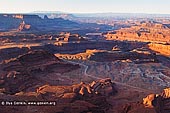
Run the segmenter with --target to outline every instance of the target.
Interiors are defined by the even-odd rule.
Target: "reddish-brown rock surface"
[[[27,113],[31,113],[29,112],[36,113],[34,112],[53,113],[86,113],[90,112],[95,113],[105,113],[109,108],[110,110],[111,106],[107,101],[107,97],[112,96],[117,93],[117,91],[114,86],[114,85],[111,81],[111,79],[102,79],[104,80],[95,81],[90,84],[82,83],[70,86],[53,86],[47,85],[39,87],[36,91],[37,92],[21,93],[17,93],[19,94],[5,96],[4,94],[0,94],[0,100],[5,102],[6,101],[55,101],[57,105],[53,106],[42,106],[31,106],[1,106],[4,104],[0,104],[0,109],[2,113],[6,113],[9,109],[10,112],[19,113],[22,109],[22,112]]]
[[[5,88],[5,90],[4,92],[8,94],[14,94],[21,91],[30,90],[28,89],[35,86],[38,87],[36,85],[44,84],[50,82],[48,81],[54,72],[59,74],[55,76],[57,77],[61,77],[58,75],[62,75],[63,73],[67,73],[80,68],[79,65],[75,65],[64,62],[56,57],[52,54],[45,51],[30,51],[29,53],[22,55],[17,58],[4,61],[1,65],[0,70],[1,84],[1,88]],[[60,81],[56,82],[56,84]],[[44,78],[44,79],[41,78],[45,77]]]
[[[0,34],[0,109],[1,113],[66,113],[170,113],[169,109],[170,103],[170,89],[165,87],[170,87],[170,61],[169,56],[170,28],[168,19],[163,20],[154,18],[153,21],[148,21],[151,19],[118,19],[114,20],[110,23],[111,27],[101,24],[108,24],[108,20],[104,20],[98,23],[101,25],[93,24],[85,24],[73,22],[68,20],[64,20],[60,18],[48,18],[49,15],[42,18],[37,15],[3,14],[0,14],[0,31],[2,31]],[[14,102],[19,101],[30,102],[28,101],[41,102],[54,101],[55,105],[10,105],[10,101],[14,104]],[[110,30],[114,29],[116,31],[106,32],[109,29]],[[104,32],[102,32],[102,25],[104,28]],[[158,93],[163,89],[163,93]],[[103,36],[105,33],[106,41]],[[63,15],[64,18],[69,15]]]
[[[142,23],[142,22],[139,24],[135,26],[131,26],[130,28],[123,28],[119,30],[115,31],[117,32],[109,33],[107,34],[106,37],[107,40],[125,40],[134,41],[151,42],[158,42],[169,43],[170,41],[170,33],[169,31],[170,29],[166,26],[165,25],[152,22],[148,21],[150,22],[146,22]]]
[[[166,56],[170,56],[170,45],[162,44],[151,43],[147,45],[149,46],[148,47],[152,50],[157,52]]]
[[[20,113],[21,111],[25,113],[34,113],[38,112],[49,113],[101,113],[169,113],[169,106],[170,100],[169,95],[170,97],[170,92],[169,88],[165,89],[164,89],[163,93],[159,94],[160,95],[151,94],[142,100],[143,99],[140,98],[150,92],[145,92],[134,90],[136,89],[131,89],[131,87],[122,86],[122,85],[115,84],[108,78],[109,79],[105,79],[94,81],[90,83],[85,83],[81,82],[80,84],[77,84],[69,86],[57,86],[45,85],[41,86],[38,88],[33,92],[23,92],[17,93],[14,95],[6,95],[3,93],[0,94],[0,99],[1,103],[0,105],[0,109],[3,113],[12,112],[16,113]],[[15,105],[11,105],[7,104],[3,105],[2,102],[10,102],[10,101],[14,103],[15,102],[21,101],[26,102],[33,102],[31,101],[40,102],[54,102],[54,104],[50,105],[23,105],[19,106]]]

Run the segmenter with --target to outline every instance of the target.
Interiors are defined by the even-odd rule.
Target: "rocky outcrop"
[[[152,50],[160,53],[161,54],[165,55],[166,56],[170,56],[170,45],[168,44],[161,44],[155,43],[151,43],[147,45],[149,46],[148,47]]]
[[[98,81],[93,81],[90,85],[90,87],[93,89],[91,90],[97,94],[106,95],[106,96],[113,95],[117,93],[117,91],[114,86],[114,85],[111,80],[110,78],[105,78],[107,79],[103,79]]]
[[[162,97],[166,99],[169,98],[170,98],[170,88],[165,88],[167,89],[164,89],[161,95]]]
[[[114,86],[114,82],[113,84],[110,78],[106,78],[108,79],[104,79],[97,81],[93,81],[93,82],[89,84],[84,84],[86,83],[82,82],[79,84],[74,85],[70,86],[52,86],[46,85],[38,88],[37,91],[38,94],[40,95],[44,94],[43,95],[48,93],[55,94],[55,97],[59,97],[62,96],[66,97],[70,95],[70,96],[74,94],[72,93],[76,93],[73,95],[82,96],[88,96],[86,97],[97,95],[102,95],[109,96],[113,95],[117,93],[117,91]]]
[[[18,28],[18,31],[26,31],[31,29],[31,25],[27,24],[26,25],[24,21],[22,22],[21,22]]]
[[[143,103],[145,107],[155,108],[153,109],[155,109],[157,113],[169,113],[170,111],[170,88],[166,88],[166,90],[165,88],[161,94],[151,94],[145,98],[143,99]]]
[[[145,98],[143,98],[143,102],[137,102],[129,103],[120,108],[117,109],[120,109],[120,111],[118,110],[119,112],[117,113],[169,113],[170,111],[170,94],[169,96],[170,92],[170,88],[167,88],[166,90],[165,88],[161,94],[150,94]]]
[[[55,53],[56,57],[63,59],[72,60],[86,60],[90,59],[90,57],[96,53],[100,52],[104,52],[106,50],[99,50],[93,49],[95,50],[85,50],[87,51],[83,53],[73,54],[56,54]]]
[[[22,19],[25,17],[21,14],[15,14],[11,16],[14,18],[21,19]]]
[[[152,103],[152,101],[159,95],[151,94],[149,95],[145,98],[143,98],[143,103],[145,106],[146,107],[153,108],[154,107]]]
[[[38,88],[37,91],[38,97],[42,98],[46,100],[51,99],[49,100],[54,100],[58,99],[58,106],[61,106],[61,104],[66,107],[66,105],[71,102],[73,106],[72,106],[67,106],[69,107],[67,108],[72,110],[67,112],[72,113],[78,113],[87,111],[104,113],[104,111],[106,111],[111,107],[107,101],[106,102],[106,98],[109,96],[112,96],[117,93],[117,91],[114,86],[114,83],[111,82],[111,79],[107,78],[109,79],[106,79],[95,81],[89,84],[82,82],[79,84],[74,85],[70,86],[52,86],[46,85]],[[74,105],[75,109],[76,110],[73,110],[73,108]],[[78,106],[81,109],[77,109]],[[67,111],[64,110],[63,110],[64,113]],[[83,104],[84,106],[83,108],[82,106]],[[86,106],[88,106],[89,107],[84,107]],[[99,109],[98,110],[98,111],[95,110]]]
[[[74,34],[61,32],[59,35],[55,36],[51,36],[51,39],[55,39],[57,41],[53,44],[55,45],[58,46],[62,46],[65,42],[66,43],[70,42],[79,43],[83,41],[87,41],[88,40],[82,37],[78,34]]]

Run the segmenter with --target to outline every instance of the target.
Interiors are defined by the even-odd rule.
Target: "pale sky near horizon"
[[[153,13],[166,14],[170,14],[170,0],[0,0],[0,13],[28,13],[34,11],[58,11],[74,13],[95,13],[104,12],[123,13]]]

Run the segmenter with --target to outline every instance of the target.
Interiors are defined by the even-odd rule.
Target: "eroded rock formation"
[[[6,113],[7,109],[11,111],[11,112],[17,110],[16,113],[17,113],[22,110],[26,113],[34,112],[39,111],[37,112],[52,113],[91,113],[106,113],[111,107],[107,100],[108,96],[112,96],[117,93],[117,91],[114,86],[114,83],[111,82],[111,79],[102,79],[104,80],[93,81],[93,82],[89,84],[81,82],[80,84],[76,84],[71,86],[55,86],[45,85],[40,87],[35,91],[37,92],[19,93],[15,94],[15,96],[10,96],[9,94],[8,98],[6,98],[1,93],[0,95],[0,99],[5,101],[12,100],[16,100],[21,101],[22,99],[37,101],[55,101],[57,105],[53,106],[43,106],[43,110],[41,106],[23,106],[21,107],[17,106],[13,106],[13,110],[11,106],[5,106],[1,108],[0,106],[0,108],[3,112],[1,113]],[[108,91],[109,93],[111,95],[108,95]],[[13,97],[18,97],[16,98]]]
[[[125,105],[121,108],[118,108],[121,110],[117,113],[169,113],[170,111],[170,94],[169,96],[170,92],[170,88],[166,88],[166,90],[165,88],[161,94],[150,94],[145,98],[143,98],[143,102],[139,102],[141,101],[137,102],[129,103]]]
[[[147,45],[149,46],[148,47],[152,50],[160,53],[161,54],[165,55],[166,56],[170,56],[170,45],[166,44],[168,45],[164,44],[151,43]]]
[[[157,42],[161,43],[159,42],[165,43],[170,41],[170,39],[169,28],[166,26],[162,24],[156,23],[149,21],[147,22],[142,22],[139,24],[135,26],[131,26],[130,28],[123,28],[119,30],[118,30],[115,32],[106,34],[105,36],[107,40],[125,40],[134,41],[151,42]]]
[[[31,25],[27,24],[26,25],[24,21],[22,21],[19,26],[18,29],[18,31],[22,31],[29,30],[31,29]]]
[[[46,85],[41,87],[37,89],[37,93],[41,95],[42,94],[51,93],[55,93],[57,96],[68,95],[63,93],[66,93],[71,94],[75,93],[75,95],[89,96],[92,95],[103,95],[107,96],[115,94],[117,92],[115,88],[114,87],[114,82],[113,84],[110,78],[106,78],[108,79],[104,79],[97,81],[93,81],[93,82],[89,84],[84,84],[86,83],[82,82],[79,84],[74,85],[70,86],[52,86]]]
[[[20,91],[27,90],[32,87],[39,84],[44,84],[41,79],[41,78],[52,75],[52,73],[58,73],[59,75],[65,73],[75,70],[81,67],[77,66],[79,65],[74,65],[64,62],[56,57],[52,54],[45,51],[30,51],[29,53],[22,55],[17,58],[12,59],[4,61],[1,65],[0,70],[1,84],[1,88],[5,88],[5,93],[14,94]],[[46,80],[48,80],[47,77]]]
[[[151,94],[147,96],[147,97],[143,99],[143,103],[145,107],[155,108],[153,109],[155,109],[157,113],[169,113],[170,111],[170,88],[166,88],[166,90],[165,88],[161,94]]]
[[[70,60],[86,60],[90,59],[90,57],[96,53],[100,52],[104,52],[106,50],[99,50],[93,49],[95,50],[85,50],[87,51],[83,53],[73,54],[55,54],[58,58]]]

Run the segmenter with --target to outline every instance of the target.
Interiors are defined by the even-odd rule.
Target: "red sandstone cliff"
[[[164,25],[163,24],[153,23],[147,22],[149,23],[142,23],[138,25],[130,27],[131,28],[123,28],[119,30],[118,30],[115,32],[106,34],[105,36],[107,40],[125,40],[134,41],[151,42],[157,42],[161,43],[159,42],[167,43],[165,42],[169,43],[170,41],[170,29]]]

